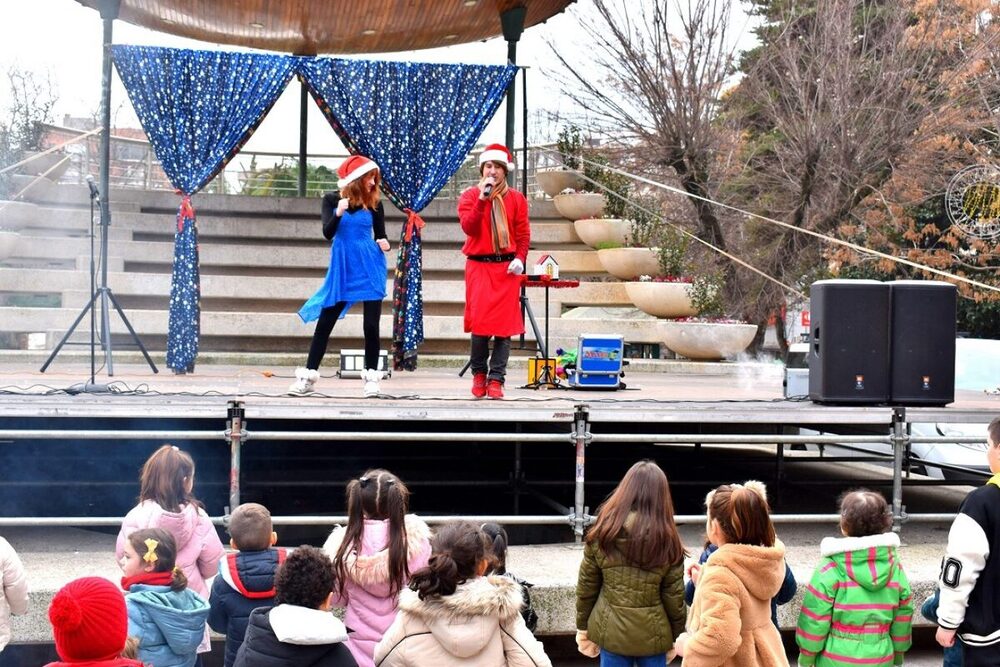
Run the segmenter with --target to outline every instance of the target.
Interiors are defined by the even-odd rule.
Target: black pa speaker
[[[955,375],[956,306],[957,294],[955,286],[946,282],[913,280],[889,282],[891,293],[891,313],[890,402],[911,405],[945,405],[954,401]]]
[[[832,403],[875,404],[887,402],[889,395],[889,335],[890,289],[888,284],[870,280],[822,280],[812,284],[810,294],[809,396],[814,402]]]

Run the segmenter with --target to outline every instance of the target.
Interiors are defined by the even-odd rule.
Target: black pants
[[[481,336],[473,334],[471,340],[470,367],[473,373],[488,373],[488,379],[504,382],[506,370],[510,352],[510,337],[493,337],[494,341],[492,356],[489,355],[489,336]]]
[[[972,647],[966,644],[962,644],[963,656],[963,667],[995,667],[1000,664],[1000,644],[978,647]]]
[[[328,348],[329,338],[336,323],[346,304],[340,301],[333,306],[323,309],[317,322],[310,348],[306,368],[317,371]],[[382,305],[382,300],[363,301],[363,327],[365,342],[365,369],[378,369],[379,345],[379,323]]]

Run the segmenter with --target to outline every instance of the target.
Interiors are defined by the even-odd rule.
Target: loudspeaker
[[[954,401],[955,375],[956,306],[957,292],[954,285],[942,282],[913,280],[889,282],[891,293],[891,315],[890,402],[908,404],[945,405]]]
[[[889,396],[889,363],[890,289],[888,284],[870,280],[823,280],[811,284],[810,305],[809,396],[814,402],[868,404],[886,403]]]

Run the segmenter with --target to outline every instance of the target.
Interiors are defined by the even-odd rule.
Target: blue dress
[[[322,310],[342,302],[346,303],[340,315],[342,319],[352,305],[359,301],[383,300],[386,294],[386,284],[387,268],[385,256],[373,238],[373,220],[371,211],[365,207],[354,212],[346,211],[341,218],[331,245],[330,264],[324,283],[316,293],[308,299],[299,311],[299,315],[305,324],[318,319]]]

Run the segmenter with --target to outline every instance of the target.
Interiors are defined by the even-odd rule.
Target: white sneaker
[[[296,380],[289,388],[288,393],[294,395],[306,395],[312,393],[314,385],[319,378],[319,371],[300,367],[296,369],[295,374]]]
[[[376,369],[366,369],[361,372],[361,377],[364,382],[364,398],[377,397],[380,392],[379,382],[384,376],[383,372]]]

